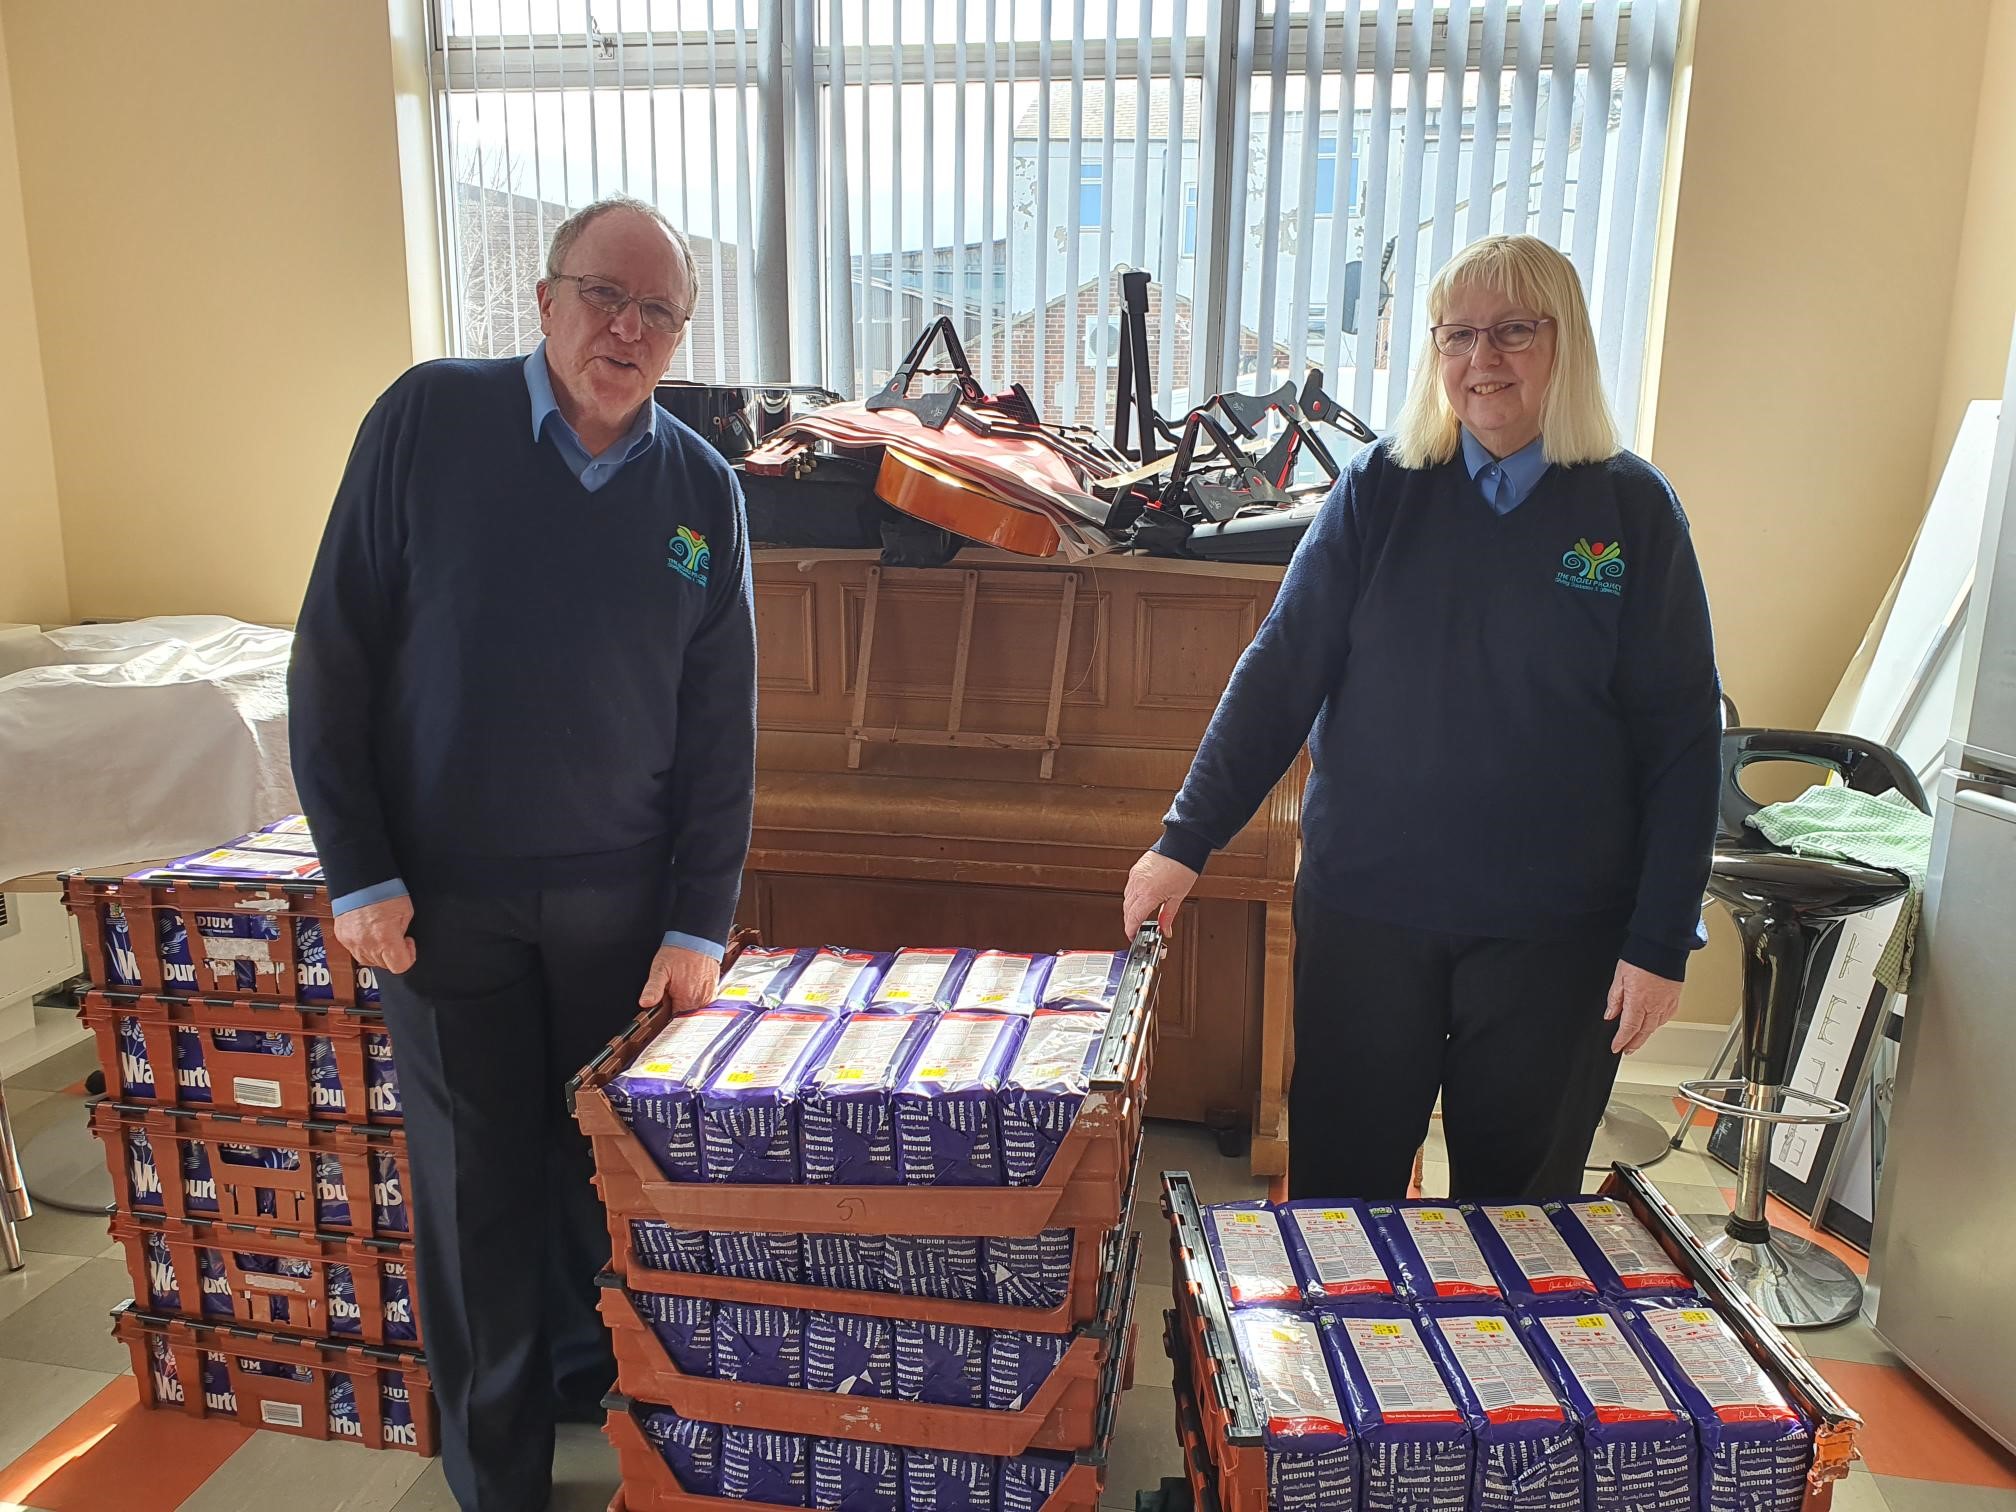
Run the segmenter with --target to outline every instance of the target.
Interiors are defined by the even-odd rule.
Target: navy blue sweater
[[[746,527],[738,488],[726,463],[694,433],[660,412],[655,445],[594,493],[581,488],[551,439],[532,440],[521,359],[427,362],[402,375],[367,414],[348,462],[299,618],[289,685],[293,772],[336,897],[401,876],[415,889],[487,890],[581,885],[669,885],[665,929],[717,941],[728,937],[750,836],[755,742],[754,629]]]
[[[1356,916],[1459,935],[1537,940],[1617,930],[1625,961],[1679,980],[1690,949],[1702,942],[1700,910],[1714,834],[1719,778],[1719,695],[1705,591],[1683,513],[1663,475],[1628,452],[1599,464],[1550,468],[1520,507],[1500,517],[1487,506],[1459,457],[1437,468],[1404,470],[1378,442],[1353,458],[1295,555],[1272,611],[1238,664],[1167,820],[1157,850],[1197,870],[1239,831],[1308,740],[1313,764],[1303,804],[1301,885],[1317,903]]]

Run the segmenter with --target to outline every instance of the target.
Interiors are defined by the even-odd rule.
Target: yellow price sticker
[[[1616,1215],[1618,1211],[1615,1205],[1606,1203],[1590,1204],[1586,1211],[1591,1216],[1608,1218]]]
[[[1373,1335],[1385,1337],[1397,1337],[1401,1335],[1402,1331],[1401,1325],[1394,1323],[1372,1323],[1370,1331]]]
[[[1348,1210],[1326,1210],[1321,1213],[1322,1220],[1330,1222],[1349,1222],[1352,1216]]]
[[[837,1081],[854,1081],[864,1079],[867,1074],[865,1068],[853,1067],[837,1067],[833,1073],[833,1079]]]
[[[1608,1328],[1608,1319],[1601,1316],[1583,1316],[1576,1319],[1576,1326],[1581,1329],[1602,1330]]]
[[[1709,1324],[1712,1320],[1714,1315],[1709,1311],[1700,1309],[1688,1309],[1682,1311],[1680,1315],[1684,1321],[1693,1324],[1702,1325]]]
[[[1508,1208],[1503,1211],[1503,1215],[1508,1221],[1523,1222],[1531,1221],[1532,1216],[1529,1210],[1522,1208]]]
[[[1297,1343],[1297,1336],[1288,1329],[1278,1327],[1270,1330],[1275,1341],[1283,1343]]]
[[[917,1076],[921,1079],[928,1080],[945,1078],[949,1073],[949,1067],[943,1066],[927,1066],[919,1069]]]
[[[885,991],[882,995],[885,1001],[908,1001],[914,996],[910,990],[902,988],[896,988]]]
[[[1231,1219],[1235,1224],[1248,1225],[1257,1225],[1260,1221],[1259,1215],[1248,1212],[1231,1214]]]
[[[1481,1318],[1474,1321],[1474,1330],[1481,1334],[1502,1334],[1507,1332],[1507,1326],[1503,1320],[1488,1318]]]
[[[729,1085],[741,1085],[750,1083],[755,1080],[755,1073],[747,1070],[737,1070],[727,1074],[724,1080]]]
[[[1443,1210],[1435,1209],[1419,1211],[1417,1215],[1421,1222],[1430,1223],[1441,1223],[1447,1221],[1447,1215]]]

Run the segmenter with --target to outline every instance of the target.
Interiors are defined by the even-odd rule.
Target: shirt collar
[[[1495,457],[1465,426],[1460,432],[1463,455],[1468,473],[1475,480],[1485,467],[1497,463],[1514,489],[1515,496],[1523,498],[1537,483],[1549,465],[1544,453],[1544,438],[1537,438],[1522,449],[1502,459]]]
[[[543,340],[525,360],[524,371],[530,400],[531,434],[535,443],[540,439],[548,417],[557,419],[561,434],[586,456],[585,448],[561,411],[554,391]],[[655,414],[657,407],[654,401],[644,404],[636,421],[603,455],[619,454],[623,461],[634,460],[655,438]]]

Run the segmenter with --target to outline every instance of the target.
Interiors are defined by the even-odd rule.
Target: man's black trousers
[[[613,1381],[613,1359],[595,1305],[594,1277],[610,1255],[604,1219],[590,1181],[590,1150],[566,1112],[564,1084],[631,1018],[665,925],[662,891],[646,888],[545,890],[479,898],[421,892],[414,899],[415,966],[404,977],[381,973],[383,1006],[393,1039],[410,1154],[421,1317],[440,1418],[441,1457],[450,1486],[463,1512],[529,1512],[547,1505],[557,1403],[592,1403]]]
[[[1403,1197],[1439,1091],[1453,1199],[1529,1200],[1580,1192],[1584,1163],[1616,1075],[1619,1058],[1609,1050],[1617,1025],[1603,1018],[1624,931],[1600,931],[1573,939],[1538,941],[1454,936],[1361,919],[1332,911],[1298,892],[1295,907],[1295,1058],[1290,1090],[1290,1196],[1390,1200]]]

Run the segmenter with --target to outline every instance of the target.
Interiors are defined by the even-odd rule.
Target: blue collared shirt
[[[652,447],[655,439],[655,402],[645,404],[629,429],[598,456],[591,456],[560,410],[542,342],[525,360],[524,370],[531,403],[531,434],[536,444],[550,423],[551,433],[560,455],[585,489],[592,492],[604,486],[620,469]]]
[[[531,432],[535,445],[550,424],[552,437],[563,460],[588,492],[599,490],[629,462],[647,451],[655,442],[655,403],[647,403],[629,430],[598,456],[591,456],[560,410],[554,391],[543,342],[525,360],[524,368],[531,409]],[[335,898],[331,908],[336,915],[408,894],[408,888],[400,877]],[[667,931],[661,943],[699,952],[719,960],[724,954],[723,944],[675,931]]]
[[[1550,465],[1544,454],[1543,439],[1537,438],[1520,450],[1502,459],[1495,458],[1465,427],[1461,432],[1461,445],[1467,470],[1479,486],[1487,505],[1498,515],[1509,514],[1528,498]]]

